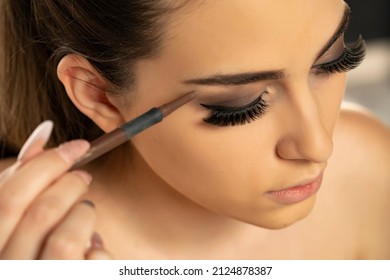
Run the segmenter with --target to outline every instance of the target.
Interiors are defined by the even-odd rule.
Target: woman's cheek
[[[134,145],[144,160],[159,178],[163,181],[161,187],[165,186],[174,189],[185,197],[211,211],[266,228],[281,228],[296,221],[309,213],[313,203],[312,199],[302,205],[294,206],[291,215],[286,215],[285,210],[271,202],[263,193],[276,186],[280,186],[284,180],[280,175],[281,169],[288,171],[275,156],[274,149],[274,143],[278,136],[277,132],[273,129],[272,114],[268,114],[271,116],[246,125],[226,128],[211,127],[203,124],[198,126],[182,126],[174,121],[165,123],[147,130],[132,140]]]
[[[202,118],[197,125],[182,125],[179,115],[177,121],[173,120],[150,129],[132,140],[141,155],[153,171],[168,185],[184,195],[200,203],[210,201],[240,201],[247,202],[252,199],[254,194],[258,195],[261,191],[261,186],[265,183],[270,184],[267,179],[270,175],[266,167],[270,160],[266,155],[266,150],[273,156],[273,148],[266,144],[264,137],[269,138],[260,133],[259,121],[248,125],[227,128],[213,127],[202,122]]]
[[[206,132],[200,133],[193,130],[165,129],[156,129],[155,131],[151,130],[146,132],[141,136],[133,141],[134,144],[143,158],[154,172],[173,188],[177,189],[181,192],[191,192],[194,188],[198,191],[211,185],[218,189],[217,183],[224,184],[223,179],[227,179],[224,173],[228,173],[227,167],[232,160],[232,155],[234,151],[229,152],[223,144],[223,140],[216,141],[208,136]]]

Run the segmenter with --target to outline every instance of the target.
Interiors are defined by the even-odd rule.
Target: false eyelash
[[[329,75],[333,73],[340,73],[349,71],[358,67],[363,60],[366,54],[366,46],[364,41],[360,35],[358,40],[354,43],[344,48],[344,52],[342,56],[336,60],[332,62],[327,63],[316,66],[316,67],[320,72],[319,74]]]
[[[249,104],[245,106],[241,107],[228,107],[217,105],[211,105],[201,104],[201,106],[211,110],[211,114],[208,118],[202,119],[207,123],[212,125],[221,126],[229,126],[242,125],[250,122],[258,118],[263,115],[268,105],[262,98],[262,95],[256,99]]]

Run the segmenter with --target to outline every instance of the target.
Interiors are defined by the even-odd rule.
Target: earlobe
[[[63,84],[68,95],[71,100],[78,109],[96,123],[103,131],[108,132],[122,125],[124,121],[117,107],[112,103],[107,94],[107,89],[109,88],[109,84],[95,69],[86,59],[77,55],[72,54],[64,57],[60,62],[57,68],[57,74],[60,80]]]

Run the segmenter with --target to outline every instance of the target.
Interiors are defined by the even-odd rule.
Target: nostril
[[[279,158],[287,160],[303,160],[315,163],[319,163],[326,162],[332,154],[333,148],[333,142],[330,135],[325,131],[327,130],[320,128],[319,130],[318,128],[315,130],[296,131],[287,135],[280,140],[278,142],[276,146],[276,153]]]

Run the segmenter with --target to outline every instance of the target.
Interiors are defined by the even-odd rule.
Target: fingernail
[[[69,163],[73,163],[87,152],[90,146],[89,142],[88,142],[84,140],[73,140],[60,145],[60,146],[55,149],[58,154],[65,162]]]
[[[17,161],[22,161],[22,160],[28,152],[30,148],[39,142],[39,148],[43,148],[47,143],[49,139],[52,132],[53,126],[53,122],[49,120],[42,122],[33,132],[29,137],[21,149],[17,158]]]
[[[104,247],[103,241],[101,237],[98,233],[95,232],[92,236],[91,241],[91,248],[94,249],[103,249]]]
[[[100,250],[104,249],[104,246],[103,241],[101,237],[98,233],[94,232],[91,238],[90,242],[90,246],[89,250]]]
[[[77,175],[82,178],[83,181],[88,185],[90,184],[92,180],[92,176],[87,172],[82,170],[76,170],[72,171],[72,173]]]
[[[80,202],[83,203],[93,208],[96,208],[95,204],[91,201],[89,200],[84,200]]]

